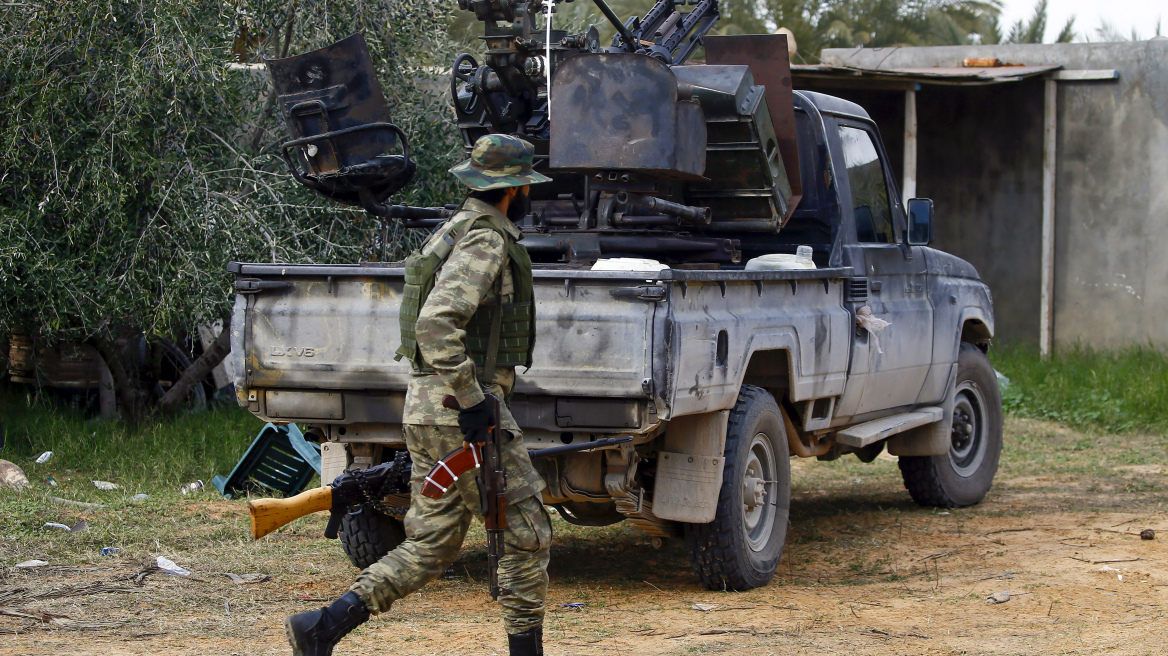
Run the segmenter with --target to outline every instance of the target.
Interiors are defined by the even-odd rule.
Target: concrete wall
[[[1036,312],[1040,301],[1040,242],[1041,234],[1043,81],[1030,80],[991,87],[926,86],[917,92],[918,120],[918,173],[917,196],[935,200],[935,246],[971,262],[995,295],[997,343],[1038,346],[1039,324]],[[903,164],[904,91],[816,88],[864,106],[879,126],[898,185]]]
[[[1030,65],[1061,64],[1067,70],[1118,69],[1120,80],[1108,82],[1059,82],[1056,199],[1055,301],[1054,330],[1056,348],[1078,344],[1110,349],[1139,342],[1168,347],[1168,153],[1168,38],[1133,43],[988,46],[824,50],[824,63],[871,68],[958,66],[964,57],[996,57],[1005,62]],[[1001,342],[1037,343],[1039,314],[1039,245],[1041,218],[1041,80],[980,87],[924,86],[918,94],[920,153],[918,194],[937,200],[937,245],[974,262],[994,291]],[[886,141],[899,138],[886,132]]]

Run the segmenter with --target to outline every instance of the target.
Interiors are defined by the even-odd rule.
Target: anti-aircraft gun
[[[556,29],[535,30],[534,19],[541,6],[512,0],[460,0],[460,5],[485,23],[487,54],[481,66],[470,54],[459,55],[452,69],[451,91],[458,123],[468,146],[485,132],[518,133],[536,145],[536,168],[554,179],[532,190],[532,208],[523,224],[526,246],[538,262],[580,262],[616,254],[642,255],[673,263],[733,264],[741,261],[741,233],[775,234],[799,200],[798,164],[785,37],[774,35],[707,37],[719,16],[717,0],[698,0],[689,10],[674,0],[660,0],[643,16],[621,22],[603,0],[593,1],[617,31],[609,47],[601,48],[595,26],[576,36]],[[686,65],[692,55],[704,44],[706,65]],[[764,249],[763,240],[750,239]]]
[[[461,53],[451,66],[450,93],[458,125],[468,148],[485,133],[517,134],[536,145],[536,168],[554,181],[532,189],[531,205],[522,225],[526,245],[536,262],[584,263],[611,255],[644,255],[672,264],[736,264],[742,260],[742,236],[761,251],[775,251],[765,236],[776,234],[799,202],[800,181],[785,37],[779,35],[707,36],[719,16],[717,0],[660,0],[643,16],[621,21],[603,0],[592,0],[617,31],[609,47],[602,47],[595,25],[576,35],[554,27],[555,1],[459,0],[459,6],[484,23],[485,57]],[[339,201],[359,205],[379,216],[404,219],[409,227],[432,226],[449,215],[449,208],[409,208],[386,200],[413,177],[406,136],[390,123],[364,42],[356,35],[317,52],[269,62],[286,120],[295,138],[282,151],[297,180]],[[688,60],[704,45],[706,64],[692,65]],[[402,155],[381,154],[400,143]]]

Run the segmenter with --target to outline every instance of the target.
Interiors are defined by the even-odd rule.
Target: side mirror
[[[927,246],[933,241],[932,225],[933,221],[934,204],[931,199],[923,198],[909,199],[907,204],[908,216],[908,225],[907,244],[914,246]]]

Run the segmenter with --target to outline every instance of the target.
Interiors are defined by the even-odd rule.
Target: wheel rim
[[[770,541],[776,514],[776,502],[777,466],[774,453],[769,436],[761,432],[756,434],[749,445],[742,483],[742,517],[749,546],[754,551],[762,551]]]
[[[963,381],[957,386],[951,429],[951,440],[949,457],[955,473],[964,478],[974,475],[980,467],[986,455],[986,433],[988,426],[987,410],[981,390],[972,381]]]

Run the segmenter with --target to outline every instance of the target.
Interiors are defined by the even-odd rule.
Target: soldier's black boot
[[[508,635],[509,647],[510,656],[543,656],[542,635],[542,627],[538,627],[523,633]]]
[[[343,637],[368,619],[370,614],[366,606],[355,592],[349,592],[328,606],[315,611],[304,612],[287,617],[284,623],[286,634],[293,651],[293,656],[331,656],[334,647]]]

